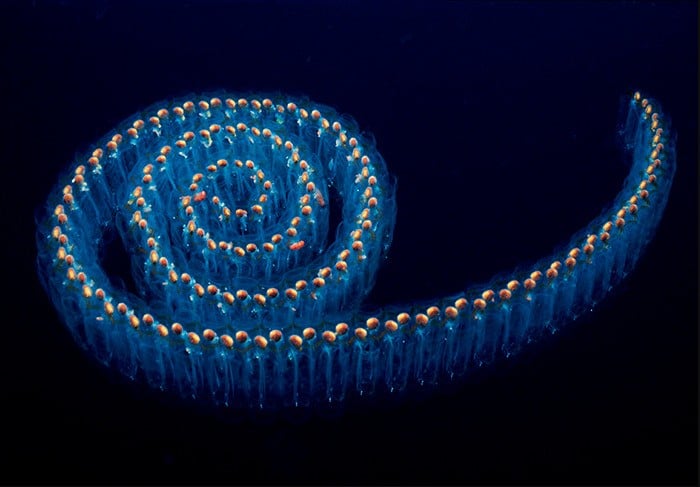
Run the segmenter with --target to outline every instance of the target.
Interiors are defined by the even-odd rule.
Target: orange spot
[[[129,323],[132,328],[137,329],[139,326],[140,322],[138,318],[134,315],[132,313],[129,318]]]
[[[201,298],[205,293],[204,287],[198,283],[197,283],[195,284],[194,285],[194,290],[197,295],[197,296]]]
[[[300,336],[296,335],[291,335],[289,339],[290,343],[297,348],[301,348],[303,341],[303,340]]]
[[[237,331],[235,335],[236,341],[238,341],[240,343],[246,342],[248,338],[248,334],[244,331]]]
[[[390,332],[394,332],[398,330],[398,326],[399,327],[397,322],[393,320],[387,320],[385,323],[385,329]]]
[[[282,336],[282,332],[279,330],[274,329],[276,330],[271,330],[269,334],[270,339],[275,342],[279,342],[281,340]]]
[[[84,285],[82,289],[83,297],[86,298],[86,299],[91,297],[92,295],[92,290],[90,286],[86,285]]]
[[[355,332],[355,336],[359,339],[362,340],[366,339],[368,333],[366,332],[368,331],[363,328],[356,328]]]
[[[337,335],[343,335],[347,332],[349,328],[347,324],[343,322],[336,324],[335,330]]]
[[[268,344],[268,340],[262,336],[261,335],[257,335],[254,339],[255,344],[259,347],[259,348],[264,349],[266,348]]]
[[[311,327],[308,327],[303,330],[303,337],[308,340],[312,339],[314,338],[316,334],[315,329]]]
[[[366,325],[368,329],[372,330],[376,328],[379,324],[379,320],[375,317],[370,318],[366,320]]]
[[[220,339],[222,344],[228,348],[232,348],[234,343],[233,338],[230,336],[225,334],[223,335],[222,335]]]

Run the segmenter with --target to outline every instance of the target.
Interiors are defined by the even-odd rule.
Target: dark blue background
[[[16,483],[271,483],[688,484],[697,483],[697,148],[697,4],[693,2],[487,2],[213,2],[50,2],[5,2],[0,10],[4,190],[2,196],[4,275],[3,383],[5,463],[0,480]],[[596,312],[515,360],[475,375],[460,386],[394,406],[359,405],[338,418],[312,417],[303,422],[225,420],[119,381],[78,351],[35,279],[33,213],[72,158],[137,110],[158,100],[215,89],[303,94],[355,117],[362,128],[372,133],[392,173],[398,176],[398,221],[390,257],[380,274],[368,304],[397,303],[447,294],[546,255],[600,212],[620,188],[626,172],[616,134],[622,97],[638,89],[660,100],[678,132],[678,169],[667,213],[650,248],[629,280]]]

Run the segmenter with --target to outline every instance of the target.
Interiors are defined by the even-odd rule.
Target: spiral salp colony
[[[591,307],[631,270],[662,215],[675,168],[674,148],[657,107],[636,93],[631,101],[625,134],[632,153],[632,169],[611,209],[605,211],[558,253],[535,264],[531,271],[424,304],[385,308],[373,314],[360,317],[360,306],[390,245],[396,215],[394,182],[372,140],[361,135],[354,121],[310,100],[273,100],[263,97],[235,97],[224,94],[157,104],[125,122],[74,165],[50,196],[47,215],[38,225],[38,268],[43,283],[76,340],[102,362],[155,387],[218,404],[237,407],[303,406],[343,400],[347,395],[402,390],[409,384],[433,383],[512,354],[545,331],[552,331]],[[128,289],[106,272],[103,241],[115,232],[129,254],[135,289]],[[330,205],[340,205],[341,221],[334,225]]]

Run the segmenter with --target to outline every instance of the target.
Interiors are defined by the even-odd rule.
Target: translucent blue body
[[[389,247],[395,222],[395,184],[371,139],[361,136],[355,122],[309,100],[234,99],[225,93],[193,103],[182,100],[155,105],[134,116],[97,144],[94,151],[75,163],[49,198],[48,213],[38,224],[38,267],[44,286],[77,342],[103,363],[160,389],[231,407],[295,407],[341,401],[349,395],[404,390],[407,385],[433,383],[511,355],[544,332],[552,331],[589,310],[632,270],[663,213],[675,169],[674,143],[658,107],[636,95],[630,103],[625,138],[632,155],[630,173],[614,202],[555,255],[545,258],[526,271],[436,300],[384,308],[368,315],[360,315],[359,308]],[[104,240],[115,230],[129,256],[134,289],[129,290],[105,271]],[[330,208],[340,204],[341,221],[335,226]]]

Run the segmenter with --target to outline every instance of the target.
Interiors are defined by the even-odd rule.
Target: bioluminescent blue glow
[[[408,384],[434,383],[443,377],[455,377],[517,351],[544,332],[555,330],[591,308],[633,268],[663,214],[675,169],[673,139],[658,106],[636,93],[630,102],[625,136],[633,157],[630,173],[615,201],[556,254],[541,260],[526,273],[495,279],[480,288],[417,304],[389,306],[363,317],[359,309],[390,246],[396,215],[395,184],[372,139],[362,136],[355,122],[329,108],[309,101],[220,95],[156,104],[126,121],[74,164],[49,197],[46,214],[38,224],[38,269],[45,288],[77,342],[103,363],[158,388],[232,407],[304,406],[341,401],[350,394],[403,390]],[[130,288],[106,271],[105,242],[116,236],[129,254],[133,284]],[[330,218],[330,206],[340,204],[342,219],[336,229]]]

